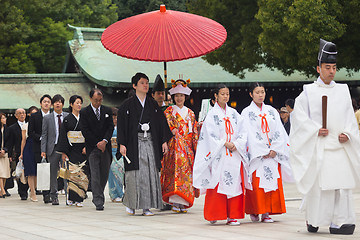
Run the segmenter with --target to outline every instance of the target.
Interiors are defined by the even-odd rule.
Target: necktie
[[[61,122],[61,114],[59,114],[57,115],[58,119],[58,132],[60,132]]]
[[[99,121],[100,119],[100,115],[99,108],[96,108],[96,116]]]

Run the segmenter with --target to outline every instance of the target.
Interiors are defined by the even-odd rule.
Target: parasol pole
[[[167,68],[166,61],[164,61],[164,78],[165,84],[164,82],[165,88],[165,101],[169,100],[167,98]]]

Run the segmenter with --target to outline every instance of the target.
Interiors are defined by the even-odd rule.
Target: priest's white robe
[[[241,179],[241,163],[243,162],[245,184],[246,186],[248,177],[246,171],[248,163],[246,151],[247,133],[243,123],[243,119],[237,111],[226,105],[226,112],[216,103],[214,107],[209,111],[206,117],[199,135],[193,170],[193,186],[199,189],[213,189],[219,184],[217,192],[225,195],[229,198],[235,197],[242,194]],[[234,143],[237,150],[231,153],[224,145],[227,140]],[[230,121],[232,129],[226,121],[227,118]],[[228,131],[232,132],[230,141]]]
[[[289,151],[288,136],[283,126],[278,111],[272,107],[263,103],[260,109],[252,100],[251,104],[242,111],[241,115],[245,120],[248,131],[248,148],[250,164],[249,167],[249,174],[251,178],[254,171],[256,171],[256,175],[260,180],[259,187],[264,189],[265,192],[274,191],[278,189],[277,179],[281,177],[278,170],[278,162],[281,166],[282,176],[283,180],[291,182],[292,180],[292,175],[289,160]],[[273,158],[262,158],[269,153],[271,149],[276,152],[276,156]]]
[[[327,86],[319,77],[317,81],[311,84],[304,85],[303,91],[296,99],[294,109],[291,116],[290,145],[290,159],[295,180],[299,190],[304,196],[301,209],[305,211],[306,219],[308,223],[314,226],[328,226],[332,223],[338,225],[355,223],[355,216],[352,205],[351,190],[359,184],[360,176],[360,143],[359,132],[352,106],[349,90],[347,84],[338,84],[333,81]],[[330,134],[326,137],[318,136],[319,129],[322,128],[322,96],[327,96],[328,100],[327,115],[327,128]],[[349,141],[342,143],[339,142],[338,137],[342,133],[348,136]]]

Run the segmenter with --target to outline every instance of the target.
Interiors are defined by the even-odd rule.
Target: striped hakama
[[[125,193],[123,201],[123,204],[129,208],[134,209],[143,209],[158,208],[158,209],[162,207],[162,199],[161,188],[158,170],[156,166],[153,145],[150,133],[148,131],[146,139],[143,133],[138,133],[139,164],[139,170],[125,171]]]

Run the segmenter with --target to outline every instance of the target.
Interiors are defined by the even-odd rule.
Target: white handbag
[[[50,190],[50,163],[46,162],[46,160],[44,157],[41,162],[37,164],[37,190]]]

